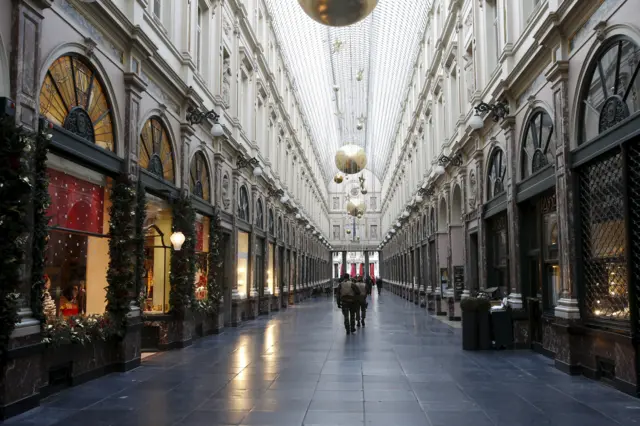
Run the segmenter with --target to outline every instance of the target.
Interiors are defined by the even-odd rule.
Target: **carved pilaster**
[[[519,213],[516,198],[517,167],[519,155],[519,142],[515,134],[515,117],[506,117],[501,125],[504,132],[507,160],[506,186],[507,198],[507,205],[508,227],[507,233],[508,243],[509,267],[509,304],[516,309],[521,309],[523,305],[521,290],[520,239]]]
[[[552,83],[555,131],[556,139],[556,187],[559,245],[562,292],[555,311],[555,315],[567,319],[578,319],[580,315],[577,299],[576,278],[576,271],[575,266],[577,262],[575,220],[574,216],[576,196],[570,164],[570,153],[571,149],[569,116],[570,102],[568,91],[568,74],[569,64],[565,61],[556,61],[548,72],[546,78]]]
[[[13,0],[13,24],[11,45],[13,49],[11,56],[11,96],[14,100],[16,105],[16,121],[32,129],[36,129],[39,113],[39,77],[38,73],[41,68],[40,51],[43,15],[44,9],[49,8],[54,0]]]
[[[125,117],[125,130],[124,134],[125,156],[126,169],[132,180],[136,180],[138,175],[137,170],[139,155],[139,136],[138,128],[140,117],[140,106],[141,96],[146,89],[147,85],[136,73],[125,73],[124,77],[126,94]]]

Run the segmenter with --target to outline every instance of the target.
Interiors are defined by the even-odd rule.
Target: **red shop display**
[[[99,234],[103,234],[104,187],[94,184],[57,170],[48,169],[49,185],[49,194],[52,200],[46,215],[51,216],[50,227],[60,227],[74,230]]]

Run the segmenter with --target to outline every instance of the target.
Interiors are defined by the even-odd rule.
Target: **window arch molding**
[[[189,187],[191,194],[196,196],[210,203],[212,200],[212,193],[211,189],[213,188],[211,170],[209,162],[205,152],[202,150],[198,150],[193,155],[190,162],[189,171]]]
[[[263,205],[262,199],[258,198],[256,202],[256,207],[255,223],[258,228],[262,230],[266,229],[265,228],[265,214],[264,203]]]
[[[86,47],[78,43],[66,43],[53,50],[44,61],[39,76],[39,84],[37,93],[39,114],[46,117],[55,124],[121,157],[125,154],[119,143],[120,126],[118,121],[120,116],[113,87],[107,77],[109,74],[99,61],[86,56]],[[74,73],[68,74],[73,82],[68,87],[74,87],[72,93],[60,89],[62,82],[52,76],[56,69],[61,70],[66,62],[73,64]],[[63,103],[59,106],[67,109],[66,114],[60,109],[56,115],[53,107],[53,103],[46,101],[45,96]],[[75,79],[74,72],[85,78]],[[92,128],[86,127],[87,119],[92,124]],[[44,91],[47,84],[51,87],[48,93]],[[64,125],[68,118],[68,126]]]
[[[519,181],[524,180],[550,165],[555,166],[556,127],[551,110],[547,105],[537,100],[534,105],[526,114],[521,131],[520,138],[519,160],[517,167]]]
[[[251,219],[250,212],[251,214],[250,207],[250,203],[249,194],[246,185],[241,185],[239,189],[238,196],[238,217],[243,220],[250,222],[250,217]]]
[[[490,152],[488,164],[485,175],[486,189],[486,200],[489,201],[505,192],[507,163],[506,152],[499,146],[495,146]]]
[[[601,61],[607,54],[614,53],[618,44],[622,43],[633,48],[636,52],[640,51],[640,32],[630,26],[622,24],[604,29],[605,39],[601,42],[592,43],[583,61],[588,65],[581,70],[573,106],[573,119],[575,135],[575,146],[586,144],[596,139],[607,130],[640,112],[640,106],[637,101],[633,109],[629,108],[628,114],[619,115],[615,108],[616,102],[610,101],[612,97],[611,88],[608,88],[606,99],[596,105],[589,101],[589,93],[594,81],[599,79],[600,65]],[[631,87],[635,82],[636,86],[640,84],[640,73],[636,71],[631,71],[628,69],[617,75],[630,79],[623,82],[622,86]],[[613,120],[605,120],[605,125],[601,127],[600,119],[603,115],[605,108],[612,112],[616,110]],[[615,85],[615,76],[607,82],[606,86]],[[585,124],[589,123],[594,127],[586,129]],[[635,79],[631,80],[634,72],[636,72]],[[622,92],[622,88],[618,88],[618,93]],[[635,62],[635,69],[640,65]],[[609,74],[604,70],[605,77]],[[620,95],[624,98],[624,92]]]
[[[180,186],[180,172],[176,167],[180,162],[179,154],[176,149],[175,137],[172,133],[171,128],[162,113],[156,115],[152,113],[156,111],[150,111],[144,120],[142,120],[138,130],[139,156],[138,160],[140,165],[145,169],[158,176],[162,171],[162,178],[176,186]],[[161,134],[150,135],[148,132],[150,124],[152,127],[154,123],[160,126]],[[153,171],[158,165],[158,156],[161,161],[162,170],[157,169]]]

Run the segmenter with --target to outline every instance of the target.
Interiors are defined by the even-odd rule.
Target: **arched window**
[[[171,143],[169,139],[167,131],[158,118],[150,118],[144,125],[140,137],[140,158],[139,162],[140,166],[153,174],[170,182],[174,183],[174,155]]]
[[[604,45],[590,65],[586,77],[587,86],[583,88],[581,106],[581,126],[579,144],[589,141],[610,128],[623,121],[640,110],[640,82],[638,76],[640,65],[640,48],[632,42],[625,38],[617,38]]]
[[[435,208],[433,208],[431,209],[430,218],[430,222],[429,233],[432,234],[435,232],[436,228]]]
[[[194,156],[191,162],[190,173],[190,190],[192,194],[206,201],[210,201],[210,177],[208,167],[203,152],[197,152]]]
[[[280,216],[278,219],[277,230],[278,238],[281,239],[283,238],[283,226],[282,219]]]
[[[275,235],[275,227],[273,210],[271,209],[269,209],[268,216],[268,233],[271,235]]]
[[[287,222],[285,225],[285,232],[283,238],[284,236],[284,241],[289,241],[286,239],[290,236],[289,229],[289,225]]]
[[[243,220],[248,221],[250,220],[249,199],[247,190],[245,186],[241,186],[240,188],[238,202],[238,217]]]
[[[427,219],[426,214],[424,214],[422,220],[422,226],[423,236],[421,237],[425,238],[428,236]]]
[[[533,113],[527,124],[522,144],[521,163],[521,178],[525,179],[541,170],[550,164],[554,164],[555,148],[555,144],[553,141],[553,123],[550,116],[544,111],[540,110]]]
[[[504,180],[506,172],[506,165],[504,159],[504,153],[502,149],[496,148],[493,152],[490,159],[488,172],[487,195],[487,200],[490,200],[504,192]]]
[[[74,55],[67,55],[59,58],[49,67],[42,86],[39,99],[40,107],[40,113],[53,123],[62,127],[80,137],[110,151],[115,150],[112,111],[101,81],[92,68],[79,57]]]
[[[263,205],[261,200],[257,200],[256,217],[256,226],[260,229],[264,229],[264,218]]]

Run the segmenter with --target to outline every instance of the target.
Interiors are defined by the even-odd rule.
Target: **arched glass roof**
[[[361,22],[348,27],[327,27],[315,22],[304,13],[296,0],[266,0],[275,31],[301,102],[326,175],[331,176],[337,172],[334,161],[335,152],[344,143],[353,143],[365,147],[368,157],[368,167],[381,179],[391,152],[403,101],[407,95],[407,91],[432,0],[379,0],[378,5],[371,15]]]

